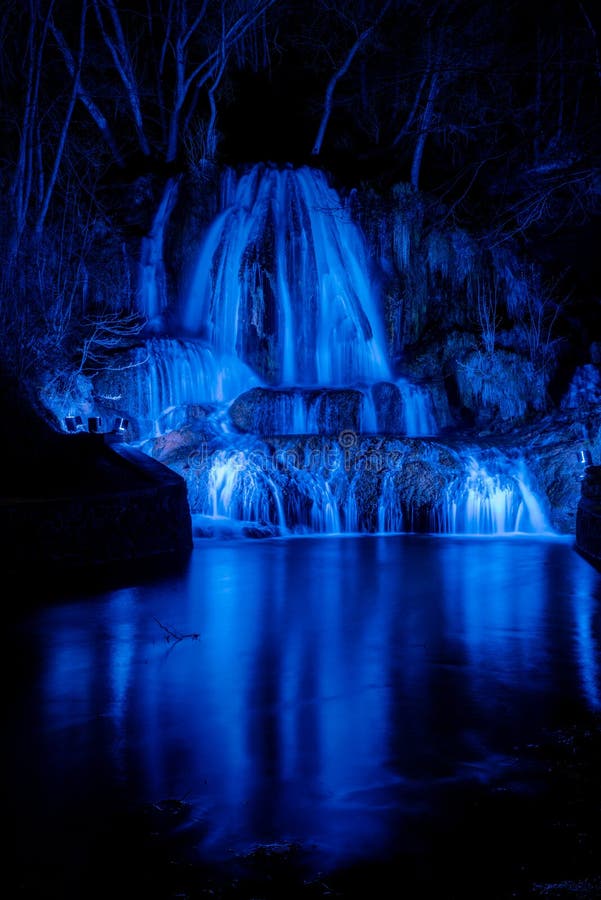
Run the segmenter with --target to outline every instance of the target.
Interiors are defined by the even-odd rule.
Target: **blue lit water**
[[[6,626],[16,665],[6,713],[8,802],[17,841],[15,860],[25,882],[44,883],[47,891],[23,896],[53,896],[49,885],[62,885],[56,896],[83,896],[76,880],[107,843],[117,817],[169,799],[185,800],[190,809],[175,828],[192,858],[216,862],[241,858],[260,842],[297,843],[311,873],[423,850],[432,829],[452,832],[472,786],[491,784],[527,791],[528,775],[516,762],[515,749],[570,718],[601,709],[601,575],[575,553],[571,539],[531,537],[489,538],[403,535],[252,540],[200,540],[182,572],[112,590],[76,590],[67,597],[47,591],[48,607],[27,613]],[[99,869],[110,867],[110,856],[104,855]]]

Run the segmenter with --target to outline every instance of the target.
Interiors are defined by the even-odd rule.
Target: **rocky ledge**
[[[2,395],[2,415],[11,428],[5,432],[0,451],[0,459],[3,485],[0,494],[0,519],[3,571],[26,577],[33,573],[41,579],[59,572],[87,569],[98,571],[130,564],[184,558],[192,546],[191,520],[185,480],[166,466],[121,442],[113,435],[85,433],[67,434],[58,432],[13,385],[4,383]]]
[[[589,465],[586,469],[582,483],[580,499],[578,505],[576,521],[576,546],[580,553],[598,568],[601,569],[601,465]]]

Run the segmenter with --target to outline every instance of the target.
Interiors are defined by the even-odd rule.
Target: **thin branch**
[[[318,156],[321,152],[326,129],[330,119],[332,111],[334,93],[339,80],[344,77],[350,68],[354,58],[358,51],[367,40],[379,24],[390,6],[390,0],[386,0],[374,22],[360,33],[349,49],[343,62],[330,79],[327,86],[324,102],[324,109],[312,151],[312,156]]]
[[[112,56],[117,71],[124,86],[142,153],[146,156],[150,156],[150,148],[145,134],[139,92],[131,57],[118,12],[112,0],[105,0],[113,26],[116,42],[111,36],[106,28],[98,0],[94,0],[94,7],[102,36]]]
[[[185,639],[197,640],[201,637],[199,633],[182,633],[161,623],[157,618],[153,616],[154,620],[163,631],[165,635],[165,639],[168,643],[172,641],[176,644]]]

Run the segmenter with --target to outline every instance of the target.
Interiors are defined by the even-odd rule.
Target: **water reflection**
[[[599,577],[591,568],[584,569],[580,577],[574,580],[573,590],[574,598],[574,625],[575,655],[578,662],[583,693],[591,709],[597,711],[601,710],[601,655],[599,651],[599,641],[601,610],[599,604]]]
[[[13,733],[12,791],[20,809],[36,808],[36,817],[18,815],[18,841],[28,854],[53,854],[62,838],[78,854],[115,806],[185,797],[192,805],[196,852],[218,859],[259,841],[294,840],[313,845],[326,861],[385,853],[410,839],[410,824],[426,813],[435,815],[440,785],[492,777],[505,765],[513,744],[556,722],[564,705],[599,710],[601,685],[600,576],[563,540],[371,536],[198,544],[185,573],[149,584],[58,604],[14,626],[15,649],[40,660],[25,672],[18,705],[9,724]],[[200,639],[175,642],[161,624],[177,634],[200,633]]]

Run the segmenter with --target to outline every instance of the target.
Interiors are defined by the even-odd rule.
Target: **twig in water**
[[[157,618],[153,616],[154,621],[156,622],[163,631],[165,635],[165,639],[169,644],[172,640],[175,644],[185,639],[199,640],[200,634],[198,633],[182,633],[161,623]]]

